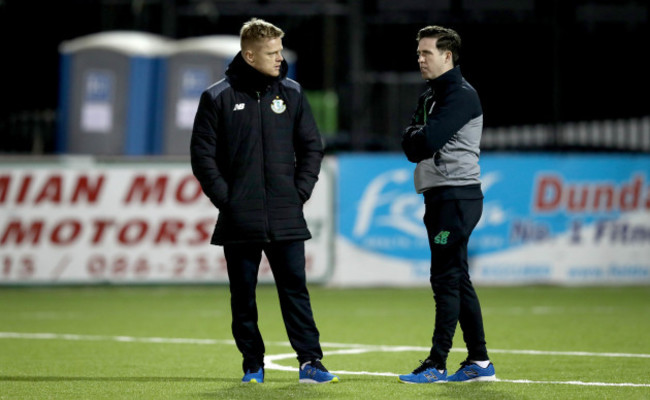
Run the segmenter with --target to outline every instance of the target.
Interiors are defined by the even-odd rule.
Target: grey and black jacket
[[[192,169],[204,192],[220,212],[211,242],[218,245],[238,243],[304,240],[311,238],[303,213],[303,205],[310,197],[318,177],[323,156],[322,141],[306,97],[300,85],[286,76],[288,69],[286,62],[282,62],[280,77],[274,78],[265,76],[246,63],[239,52],[226,72],[226,78],[206,89],[201,96],[194,123],[190,147]]]
[[[402,135],[402,147],[409,161],[417,163],[414,175],[415,188],[418,193],[433,192],[445,193],[446,198],[482,198],[480,186],[479,148],[483,124],[483,115],[482,108],[477,92],[461,75],[460,67],[456,66],[439,77],[428,82],[429,87],[419,98],[417,108],[408,127]]]

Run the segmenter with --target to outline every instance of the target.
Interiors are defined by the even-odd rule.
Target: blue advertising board
[[[470,240],[469,250],[479,281],[486,274],[500,271],[493,278],[511,279],[515,276],[551,282],[566,282],[577,276],[596,282],[612,280],[650,280],[650,157],[645,155],[543,154],[489,154],[482,154],[480,162],[482,187],[485,196],[483,215]],[[422,219],[424,212],[423,197],[415,192],[413,181],[414,165],[399,154],[378,156],[374,155],[351,154],[339,156],[339,235],[358,250],[409,262],[422,268],[422,263],[430,259],[426,232]],[[492,269],[481,269],[487,259]]]

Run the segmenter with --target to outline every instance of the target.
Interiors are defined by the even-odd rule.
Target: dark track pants
[[[274,277],[279,297],[282,315],[291,345],[296,352],[300,363],[315,359],[321,359],[323,355],[319,342],[319,333],[315,325],[306,284],[304,242],[300,241],[261,244],[251,243],[239,245],[226,245],[224,248],[230,285],[232,320],[232,331],[237,346],[243,356],[243,371],[257,369],[264,366],[263,359],[265,351],[264,343],[258,327],[258,315],[256,299],[257,278],[263,251],[266,255]]]
[[[469,277],[467,254],[467,247],[471,233],[481,217],[483,205],[482,199],[476,200],[444,200],[426,204],[424,222],[427,230],[431,254],[431,275],[430,280],[434,295],[436,310],[431,352],[429,357],[440,370],[446,368],[446,359],[451,348],[456,327],[459,322],[468,351],[468,359],[475,361],[488,360],[480,303]]]

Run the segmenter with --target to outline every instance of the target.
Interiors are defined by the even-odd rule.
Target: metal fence
[[[400,135],[404,128],[410,121],[418,97],[426,87],[419,73],[368,73],[363,76],[356,89],[359,93],[361,108],[350,113],[354,108],[350,105],[349,96],[341,96],[339,114],[343,119],[348,118],[349,133],[340,132],[337,138],[329,138],[333,148],[341,150],[400,151]],[[485,126],[482,141],[482,150],[509,151],[531,150],[550,151],[585,151],[650,152],[650,115],[636,118],[609,120],[562,122],[556,123],[497,127]],[[340,125],[346,126],[345,121]]]
[[[554,125],[536,125],[516,126],[484,129],[481,146],[485,150],[572,150],[595,151],[617,151],[650,152],[650,115],[642,118],[613,120],[568,122]]]
[[[612,120],[567,122],[558,124],[547,124],[501,127],[486,127],[483,133],[481,147],[483,151],[586,151],[633,152],[650,153],[650,116],[637,118]],[[408,86],[399,88],[374,85],[368,88],[366,96],[373,99],[359,118],[360,130],[355,138],[353,134],[342,132],[324,135],[327,152],[344,151],[400,151],[399,134],[410,117],[412,101],[417,88]],[[41,155],[54,154],[56,147],[56,112],[52,110],[16,112],[0,122],[0,154],[32,154]],[[411,102],[400,102],[401,95],[409,98]]]
[[[0,153],[19,154],[46,154],[55,152],[56,112],[53,110],[37,110],[33,111],[27,110],[10,114],[4,118],[0,118]]]

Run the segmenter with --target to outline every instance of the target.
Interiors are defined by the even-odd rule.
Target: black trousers
[[[303,241],[263,243],[254,243],[231,245],[225,245],[224,249],[230,286],[232,319],[232,332],[237,346],[243,356],[243,367],[244,371],[257,369],[264,366],[263,360],[265,351],[264,343],[258,327],[258,313],[256,299],[257,278],[263,251],[266,255],[274,277],[280,301],[281,311],[289,340],[298,357],[300,363],[316,359],[321,359],[323,355],[319,341],[319,334],[314,321],[305,275],[305,253]]]
[[[480,302],[469,278],[467,247],[471,233],[481,217],[483,205],[483,199],[474,200],[441,200],[436,202],[426,203],[424,221],[427,230],[431,255],[431,275],[430,280],[434,295],[436,315],[430,358],[438,369],[445,369],[448,354],[451,348],[456,327],[459,322],[468,352],[468,359],[475,361],[488,360]]]

